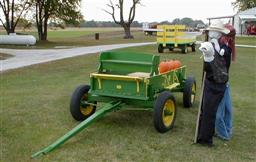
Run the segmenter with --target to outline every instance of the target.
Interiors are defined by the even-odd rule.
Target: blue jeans
[[[227,87],[225,91],[224,96],[220,104],[219,104],[216,116],[215,127],[216,135],[222,139],[226,140],[230,140],[232,135],[232,106],[230,92],[230,88],[228,84]]]

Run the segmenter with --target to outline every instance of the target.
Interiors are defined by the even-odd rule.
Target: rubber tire
[[[82,114],[81,110],[80,109],[80,103],[83,96],[89,91],[90,87],[89,85],[81,85],[77,87],[73,93],[71,97],[70,108],[70,112],[73,118],[78,121],[82,121],[89,117],[90,116],[95,112],[96,108],[96,106],[94,106],[92,112],[88,115],[86,115]]]
[[[191,76],[187,78],[185,82],[183,93],[183,104],[184,108],[188,108],[192,107],[195,101],[195,97],[193,103],[191,102],[192,88],[192,87],[194,83],[196,87],[196,81],[194,77],[192,76]]]
[[[161,43],[160,45],[159,43],[158,48],[158,53],[163,53],[164,49]]]
[[[175,122],[177,111],[176,103],[175,98],[169,91],[165,91],[161,93],[160,93],[155,102],[154,107],[154,117],[153,115],[154,125],[156,130],[161,133],[164,133],[168,131],[173,128]],[[175,109],[174,118],[171,125],[168,127],[165,126],[162,119],[162,115],[163,109],[165,104],[168,99],[171,99],[174,103]]]
[[[169,50],[170,51],[174,51],[174,48],[170,47]]]
[[[186,45],[182,47],[182,53],[187,54],[188,53],[188,49]]]
[[[193,43],[191,47],[192,48],[192,52],[195,52],[196,50],[196,45]]]

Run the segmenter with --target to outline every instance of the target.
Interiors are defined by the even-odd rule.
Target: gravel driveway
[[[35,64],[47,62],[76,56],[100,52],[110,50],[122,48],[140,46],[155,44],[155,42],[149,42],[147,43],[133,43],[123,44],[105,45],[93,46],[85,47],[81,47],[66,49],[37,49],[33,50],[15,49],[4,49],[0,48],[0,53],[4,53],[13,55],[15,56],[6,60],[0,60],[0,71],[4,71],[18,68]]]

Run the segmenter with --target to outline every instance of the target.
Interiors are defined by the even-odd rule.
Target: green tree
[[[188,26],[192,26],[193,22],[193,19],[189,18],[182,18],[181,21],[182,24]]]
[[[232,6],[233,4],[234,8],[238,8],[239,11],[243,11],[250,8],[256,7],[256,0],[237,0],[234,2],[232,2]]]
[[[32,4],[28,1],[30,0],[0,0],[0,11],[2,11],[3,15],[3,17],[0,17],[0,21],[5,29],[7,33],[7,34],[16,32],[15,31],[15,29],[21,17],[25,15],[31,5]]]
[[[80,11],[80,6],[81,0],[33,0],[33,2],[35,10],[35,15],[38,33],[39,40],[47,40],[48,22],[51,19],[57,19],[63,21],[68,24],[72,24],[79,25],[80,19],[81,21],[83,17]]]
[[[20,18],[20,19],[17,24],[17,27],[21,27],[24,29],[22,30],[29,29],[32,27],[32,24],[33,26],[32,22],[31,22],[28,20],[24,18]]]
[[[173,20],[171,24],[182,24],[181,20],[178,18],[177,18]]]
[[[194,20],[190,18],[183,18],[181,19],[177,18],[173,20],[171,24],[179,24],[186,25],[188,27],[192,27],[193,28],[197,27],[198,24],[204,24],[202,20]]]

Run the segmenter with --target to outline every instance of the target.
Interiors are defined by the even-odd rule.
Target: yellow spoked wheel
[[[194,103],[195,99],[196,89],[196,85],[197,84],[193,83],[191,97],[191,103]]]
[[[183,104],[185,108],[189,108],[192,107],[195,101],[196,91],[196,82],[194,77],[188,77],[185,82],[184,86],[183,95]]]
[[[167,127],[171,126],[172,122],[173,123],[175,111],[175,107],[174,102],[170,99],[168,99],[165,104],[163,109],[162,116],[164,125]]]
[[[70,112],[74,119],[78,121],[80,121],[84,120],[90,116],[95,112],[96,108],[96,103],[97,102],[93,103],[88,102],[88,92],[90,88],[90,86],[88,85],[81,85],[80,87],[79,85],[73,93],[71,98],[70,107]]]
[[[87,116],[91,114],[94,110],[94,106],[92,105],[86,104],[86,103],[88,99],[88,94],[83,94],[85,95],[81,98],[80,105],[80,110],[83,115]]]
[[[162,133],[166,132],[172,128],[173,128],[176,116],[176,104],[174,96],[168,91],[163,91],[165,92],[160,93],[158,97],[155,102],[154,109],[154,125],[157,131],[161,133]]]

